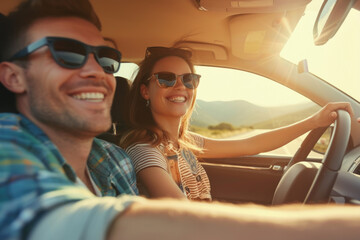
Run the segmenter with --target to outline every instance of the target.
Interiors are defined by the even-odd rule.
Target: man
[[[107,130],[111,124],[110,109],[115,89],[115,80],[113,74],[119,67],[121,55],[116,49],[108,47],[100,33],[100,23],[87,1],[26,1],[18,10],[2,20],[1,68],[1,84],[16,96],[16,110],[21,114],[1,114],[0,143],[1,184],[1,214],[0,218],[1,234],[5,237],[13,237],[21,229],[30,228],[40,213],[58,205],[95,196],[117,196],[121,194],[137,195],[137,191],[134,171],[130,160],[122,149],[98,139],[94,140],[95,136]],[[30,216],[23,213],[31,211]],[[2,102],[9,103],[9,98]]]
[[[93,138],[110,127],[110,107],[115,87],[114,73],[118,68],[121,55],[114,49],[108,48],[100,32],[100,25],[88,2],[77,0],[29,0],[2,21],[0,80],[7,90],[14,93],[17,114],[5,113],[0,116],[0,239],[153,239],[240,239],[257,239],[265,236],[269,239],[290,238],[296,239],[322,237],[325,230],[327,239],[350,238],[358,237],[357,231],[360,218],[360,210],[355,207],[304,207],[299,215],[299,207],[269,208],[249,205],[235,207],[228,205],[197,203],[169,200],[148,200],[131,195],[137,194],[132,167],[127,157],[119,148]]]

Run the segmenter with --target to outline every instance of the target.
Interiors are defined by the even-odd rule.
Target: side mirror
[[[313,151],[320,154],[324,155],[327,149],[330,142],[331,136],[333,133],[334,126],[332,125],[325,130],[325,131],[314,146],[312,150]]]
[[[315,45],[322,45],[326,43],[330,39],[334,36],[342,24],[349,12],[356,2],[358,0],[324,0],[317,17],[314,25],[313,32],[313,37]]]

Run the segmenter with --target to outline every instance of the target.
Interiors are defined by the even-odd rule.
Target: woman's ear
[[[26,89],[25,82],[25,78],[23,72],[23,68],[13,63],[9,62],[4,62],[0,63],[0,82],[10,91],[14,93],[19,94],[24,93]]]
[[[140,89],[140,93],[142,97],[146,100],[148,100],[150,98],[149,95],[148,87],[144,84],[141,84]]]

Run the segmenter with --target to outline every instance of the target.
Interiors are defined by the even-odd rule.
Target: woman
[[[331,103],[327,105],[314,115],[298,123],[245,139],[237,140],[217,140],[203,137],[188,131],[189,121],[194,107],[196,96],[196,89],[199,83],[200,75],[195,74],[193,65],[190,60],[191,52],[176,48],[152,47],[147,49],[145,58],[140,65],[139,70],[130,90],[129,103],[128,122],[130,129],[122,138],[120,144],[127,151],[134,163],[141,192],[150,197],[165,197],[186,198],[196,200],[211,200],[209,180],[204,170],[197,160],[197,158],[233,157],[243,155],[251,155],[276,149],[314,128],[330,125],[337,118],[336,109],[347,109],[351,111],[349,103]]]

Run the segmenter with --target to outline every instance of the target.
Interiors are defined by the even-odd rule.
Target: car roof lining
[[[113,39],[123,55],[123,61],[139,63],[143,59],[145,50],[148,46],[171,46],[175,44],[190,48],[193,52],[195,65],[215,65],[220,62],[222,66],[237,67],[239,60],[252,61],[266,58],[273,54],[278,54],[303,13],[306,5],[310,0],[289,1],[285,0],[248,0],[244,1],[216,0],[154,0],[150,1],[138,0],[127,1],[113,0],[107,0],[106,4],[99,0],[90,0],[102,23],[104,36]],[[2,0],[0,11],[6,14],[20,2],[20,0]],[[199,5],[203,6],[207,11],[198,10]],[[242,4],[248,4],[244,7],[238,7]],[[229,10],[229,6],[237,6]]]

